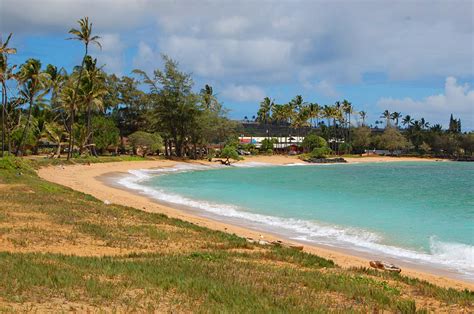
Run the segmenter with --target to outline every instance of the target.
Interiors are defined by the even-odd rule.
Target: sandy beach
[[[120,189],[104,183],[103,176],[112,173],[126,173],[130,170],[173,166],[178,162],[169,160],[157,160],[154,161],[99,163],[87,165],[53,166],[40,169],[38,173],[44,179],[92,195],[100,200],[131,207],[150,212],[161,213],[171,217],[181,219],[195,224],[213,229],[236,234],[243,237],[250,237],[256,239],[263,239],[267,241],[282,240],[286,242],[292,242],[272,235],[196,216],[182,210],[155,202],[143,195],[136,194],[131,191]],[[304,244],[304,250],[333,260],[342,267],[369,267],[368,260],[363,258],[317,246]],[[403,274],[425,280],[440,286],[474,290],[474,284],[418,270],[403,268]],[[248,158],[238,163],[254,162],[275,164],[276,165],[302,163],[296,156],[257,156]],[[350,163],[408,161],[438,161],[434,159],[428,159],[397,157],[363,157],[359,158],[345,158]],[[207,161],[190,161],[201,164],[211,164]]]

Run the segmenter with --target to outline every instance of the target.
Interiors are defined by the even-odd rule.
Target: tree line
[[[130,147],[145,154],[164,148],[163,153],[168,156],[187,156],[198,158],[207,154],[208,144],[224,142],[230,137],[236,135],[236,124],[226,117],[227,112],[216,98],[211,86],[206,85],[197,93],[193,92],[194,83],[190,75],[179,70],[178,63],[167,56],[163,56],[164,70],[156,69],[151,76],[141,70],[132,71],[141,79],[127,76],[120,77],[106,73],[89,51],[91,44],[101,48],[100,37],[93,33],[92,24],[87,17],[78,21],[78,28],[69,29],[70,39],[80,41],[83,46],[82,62],[70,72],[51,64],[44,66],[40,60],[31,58],[19,66],[10,64],[9,57],[18,51],[10,45],[11,33],[4,42],[0,42],[0,79],[2,91],[1,112],[1,156],[10,155],[21,156],[38,152],[45,142],[52,144],[49,151],[52,157],[58,157],[65,153],[68,159],[74,156],[87,155],[96,156],[106,152],[111,146],[117,152],[124,152]],[[143,86],[148,86],[145,92]]]
[[[379,115],[380,120],[375,120],[375,126],[367,124],[368,115],[366,111],[357,111],[349,100],[336,101],[333,105],[321,105],[315,102],[305,102],[300,94],[287,103],[277,104],[268,97],[264,98],[254,119],[258,123],[262,125],[278,125],[288,127],[288,136],[291,134],[298,135],[298,130],[303,127],[312,129],[311,133],[323,138],[334,153],[361,153],[372,149],[387,150],[392,153],[398,151],[407,154],[428,154],[442,157],[463,156],[471,156],[474,149],[474,132],[463,133],[461,127],[461,120],[450,116],[449,126],[446,130],[439,124],[431,125],[425,118],[415,119],[408,114],[403,116],[401,112],[391,112],[387,109]]]

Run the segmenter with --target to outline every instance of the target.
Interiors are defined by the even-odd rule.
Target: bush
[[[327,147],[321,147],[319,148],[314,148],[310,154],[310,157],[313,158],[325,158],[331,153],[331,149]]]
[[[316,148],[328,147],[327,141],[323,138],[313,133],[307,135],[304,139],[302,143],[302,147],[307,151],[312,151]]]
[[[235,147],[230,145],[226,145],[222,150],[220,154],[221,159],[222,158],[226,158],[228,162],[229,160],[230,159],[239,160],[240,158],[237,151]]]

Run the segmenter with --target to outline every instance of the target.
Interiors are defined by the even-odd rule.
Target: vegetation
[[[144,157],[148,154],[158,151],[163,145],[162,137],[158,134],[153,134],[141,131],[137,131],[129,136],[129,140],[133,147],[136,154],[141,155]],[[137,152],[142,152],[140,153]]]
[[[0,308],[4,311],[109,311],[234,312],[316,312],[396,312],[409,313],[433,311],[458,312],[472,312],[474,297],[472,292],[440,288],[425,282],[394,274],[387,274],[361,268],[347,270],[339,268],[332,261],[291,249],[281,247],[252,244],[237,236],[211,230],[162,215],[101,202],[90,196],[41,180],[34,172],[41,165],[35,160],[5,158],[0,161],[0,248],[0,265],[2,272],[0,279]],[[41,164],[69,161],[53,159],[42,160]],[[89,157],[90,161],[103,159]]]
[[[29,59],[16,70],[16,66],[8,64],[8,54],[16,53],[16,49],[8,47],[12,34],[1,44],[0,59],[0,78],[2,86],[2,101],[1,105],[2,117],[2,142],[0,148],[2,156],[14,154],[18,156],[42,153],[49,153],[51,157],[59,157],[66,152],[68,160],[74,156],[96,156],[112,152],[117,153],[130,153],[136,147],[128,145],[126,139],[135,132],[143,132],[159,136],[166,156],[202,158],[208,155],[208,143],[224,143],[236,134],[236,124],[226,118],[226,111],[218,101],[211,86],[207,85],[198,93],[193,91],[194,84],[190,74],[179,71],[178,63],[167,56],[163,56],[164,70],[156,69],[151,77],[141,70],[134,71],[142,80],[125,76],[120,78],[104,72],[98,60],[92,57],[89,52],[90,45],[94,44],[101,47],[100,38],[93,33],[92,24],[87,17],[78,21],[79,27],[70,29],[71,39],[81,42],[84,48],[82,62],[69,73],[52,65],[43,66],[40,60]],[[139,87],[142,82],[150,88],[146,93]],[[157,151],[159,147],[150,149],[146,152]],[[131,138],[136,142],[136,135]]]
[[[255,120],[268,130],[272,126],[287,127],[286,134],[279,136],[299,135],[304,128],[306,136],[301,145],[305,152],[312,151],[311,143],[318,136],[325,140],[335,154],[341,154],[362,153],[369,150],[385,150],[389,153],[395,153],[429,155],[440,157],[471,157],[474,147],[472,142],[473,132],[463,134],[461,130],[461,120],[450,117],[449,128],[445,130],[438,124],[432,126],[423,118],[416,120],[409,115],[403,117],[401,112],[392,112],[385,110],[380,117],[385,121],[375,121],[375,127],[366,125],[368,114],[364,111],[356,112],[353,105],[348,100],[338,101],[333,105],[320,106],[319,104],[306,102],[299,95],[286,104],[277,104],[266,97],[261,103]],[[379,124],[385,127],[379,129]]]
[[[302,143],[302,147],[307,151],[312,151],[317,148],[321,148],[329,146],[328,145],[325,139],[313,133],[309,133],[304,139]]]

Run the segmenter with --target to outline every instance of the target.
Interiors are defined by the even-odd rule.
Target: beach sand
[[[87,165],[53,166],[42,168],[38,171],[40,177],[49,181],[69,187],[78,191],[92,195],[100,200],[131,207],[150,212],[161,213],[171,217],[181,219],[207,228],[235,234],[239,236],[268,241],[283,240],[284,242],[298,244],[293,241],[289,241],[270,234],[247,229],[229,224],[197,216],[177,208],[155,202],[144,196],[128,190],[117,188],[105,183],[103,179],[104,175],[112,173],[127,173],[128,170],[164,167],[173,167],[178,162],[167,160],[157,160],[155,161],[145,161],[98,163]],[[359,257],[322,247],[304,244],[304,251],[326,258],[331,259],[340,266],[344,268],[353,267],[369,267],[367,259]],[[428,281],[439,286],[474,290],[474,284],[440,275],[436,275],[418,270],[404,268],[402,274]],[[256,156],[247,158],[239,163],[251,162],[268,163],[279,165],[286,164],[303,163],[294,156]],[[361,158],[345,158],[349,162],[381,162],[404,161],[437,161],[433,159],[427,159],[396,157],[363,157]],[[207,161],[189,161],[200,164],[212,164]]]

